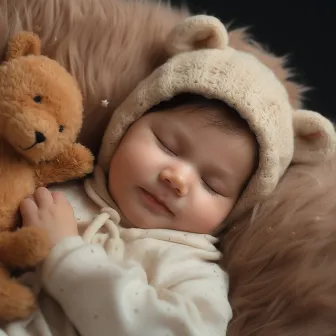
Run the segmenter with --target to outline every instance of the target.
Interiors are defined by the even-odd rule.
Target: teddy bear
[[[83,113],[82,96],[77,82],[59,63],[41,54],[40,40],[35,34],[27,32],[19,32],[9,40],[4,62],[0,66],[0,234],[0,322],[6,322],[27,317],[35,309],[35,298],[32,291],[11,277],[11,270],[36,267],[46,256],[49,250],[48,238],[42,230],[32,227],[17,228],[19,216],[18,208],[22,199],[34,192],[35,188],[82,177],[92,172],[94,159],[92,153],[85,147],[75,142],[82,125]]]

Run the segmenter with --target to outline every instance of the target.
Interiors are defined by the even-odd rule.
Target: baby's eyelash
[[[218,195],[218,192],[217,192],[212,188],[202,179],[201,182],[202,180],[202,184],[207,191],[212,195]]]
[[[163,151],[164,150],[167,152],[169,152],[169,154],[176,155],[161,139],[157,136],[155,134],[155,136],[161,147],[163,147]]]

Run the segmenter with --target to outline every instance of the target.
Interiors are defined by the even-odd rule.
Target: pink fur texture
[[[133,0],[0,0],[1,15],[0,20],[0,52],[6,44],[8,35],[20,29],[35,31],[42,38],[43,53],[57,60],[78,78],[85,101],[85,117],[80,141],[97,153],[103,132],[113,111],[140,80],[146,76],[157,66],[168,58],[164,44],[166,36],[177,23],[190,14],[185,10],[174,9],[160,2]],[[290,80],[291,72],[285,66],[285,59],[266,52],[259,44],[252,41],[244,28],[230,31],[230,44],[237,48],[254,54],[263,62],[270,67],[283,82],[288,90],[293,105],[300,106],[302,87]],[[101,106],[101,100],[109,99],[108,108]],[[229,6],[231,1],[227,0]]]
[[[228,336],[336,336],[336,158],[328,164],[312,167],[293,166],[279,185],[273,196],[256,210],[254,214],[250,214],[241,220],[225,237],[223,242],[224,266],[229,272],[231,281],[230,298],[235,316],[230,325]]]

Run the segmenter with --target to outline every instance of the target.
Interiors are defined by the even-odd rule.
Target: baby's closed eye
[[[175,151],[173,150],[171,145],[170,145],[160,137],[154,133],[155,137],[160,148],[166,152],[171,155],[176,155]]]

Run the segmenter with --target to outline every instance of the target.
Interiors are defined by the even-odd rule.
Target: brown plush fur
[[[142,79],[148,75],[153,69],[168,58],[168,54],[165,50],[165,39],[174,26],[188,15],[188,11],[173,9],[167,5],[150,1],[104,0],[0,0],[0,4],[3,16],[0,32],[0,46],[5,43],[6,37],[14,31],[22,28],[36,32],[42,38],[43,53],[55,59],[68,69],[78,79],[84,98],[85,116],[82,130],[79,140],[97,153],[107,123],[114,110],[138,83]],[[244,29],[230,31],[230,44],[238,49],[252,53],[273,70],[287,88],[292,103],[297,108],[300,104],[303,88],[290,80],[291,72],[285,68],[285,59],[268,53],[258,44],[252,41]],[[100,105],[101,101],[107,98],[110,102],[107,108]]]
[[[91,172],[93,168],[93,156],[87,149],[75,141],[82,123],[82,98],[76,82],[72,76],[55,61],[40,55],[40,40],[31,33],[19,33],[9,43],[5,62],[0,65],[0,192],[0,322],[26,317],[34,306],[34,297],[32,293],[11,279],[3,266],[10,268],[23,268],[36,266],[47,254],[49,249],[48,241],[44,233],[32,227],[26,227],[18,231],[14,231],[19,202],[25,197],[33,193],[36,187],[54,182],[60,182],[79,177]],[[40,132],[39,141],[36,132]]]
[[[233,308],[234,316],[229,328],[228,336],[270,336],[336,336],[336,176],[336,157],[330,163],[314,167],[292,166],[271,198],[263,204],[255,212],[238,221],[237,225],[224,237],[223,248],[225,256],[223,264],[228,271],[231,279],[230,300]]]

